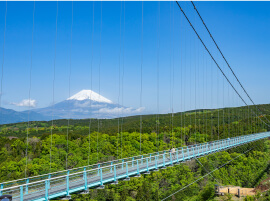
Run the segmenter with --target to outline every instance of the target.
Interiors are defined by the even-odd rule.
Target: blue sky
[[[143,2],[143,77],[142,106],[140,102],[140,87],[142,16],[142,2],[101,2],[94,2],[94,41],[92,54],[93,8],[93,2],[73,2],[73,9],[74,15],[73,19],[71,61],[71,96],[83,89],[91,89],[91,59],[93,54],[92,73],[92,90],[117,103],[120,96],[120,104],[136,108],[143,106],[147,112],[157,112],[157,65],[159,60],[159,112],[179,111],[197,108],[210,108],[241,105],[240,101],[219,73],[181,13],[175,2]],[[269,10],[270,2],[194,2],[206,23],[227,59],[242,83],[256,103],[269,103],[270,99],[268,94],[269,88],[270,39],[270,15]],[[8,2],[6,37],[5,43],[2,106],[17,110],[24,110],[28,107],[17,106],[23,99],[28,99],[33,18],[33,2]],[[35,2],[35,21],[33,47],[33,57],[31,99],[36,100],[36,107],[44,107],[53,104],[53,77],[55,34],[56,10],[57,6],[56,2]],[[68,98],[71,36],[72,2],[58,2],[58,31],[56,43],[55,88],[55,103]],[[190,2],[180,2],[188,16],[220,65],[235,85],[236,83],[203,27]],[[2,65],[4,29],[5,2],[0,2],[0,61]],[[124,92],[119,95],[119,60],[120,60],[120,75],[124,71],[123,84],[120,88]],[[101,20],[101,7],[102,9],[102,29],[100,42]],[[100,67],[100,88],[99,85],[99,65]],[[160,26],[157,25],[160,17]],[[157,49],[158,40],[160,45]]]

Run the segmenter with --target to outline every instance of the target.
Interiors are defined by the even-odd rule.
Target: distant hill
[[[24,122],[28,121],[28,111],[24,111],[20,112],[10,109],[0,108],[0,124],[7,124],[20,122]],[[30,111],[29,114],[29,120],[32,121],[47,121],[52,119],[48,117],[33,111]]]
[[[259,125],[261,129],[270,130],[268,126],[261,122],[259,118],[255,118],[252,114],[251,110],[255,110],[255,106],[244,107],[213,109],[203,109],[183,112],[181,113],[167,114],[151,115],[143,115],[142,118],[138,115],[120,118],[106,119],[99,119],[95,118],[89,119],[71,119],[69,122],[69,130],[70,134],[89,135],[89,124],[91,133],[97,131],[111,135],[114,135],[121,131],[126,132],[140,132],[140,118],[142,121],[142,133],[163,132],[171,132],[173,126],[174,128],[179,127],[187,127],[191,128],[192,132],[209,133],[211,130],[213,135],[231,133],[234,135],[241,133],[245,130],[254,128],[255,125]],[[13,136],[24,137],[26,134],[27,126],[27,122],[23,122],[21,123],[17,123],[2,125],[0,125],[0,133],[4,136]],[[40,136],[44,134],[51,134],[52,121],[31,121],[30,124],[31,130],[29,134],[31,136]],[[66,135],[68,119],[53,120],[53,134],[62,134]],[[269,123],[265,118],[270,119],[270,104],[265,104],[256,106],[262,111],[260,118]]]

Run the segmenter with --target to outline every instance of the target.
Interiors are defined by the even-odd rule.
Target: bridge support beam
[[[130,180],[129,176],[128,167],[128,162],[126,162],[126,180]]]
[[[28,188],[29,178],[27,178],[26,183],[25,190],[25,194],[28,194]]]
[[[173,166],[172,155],[171,151],[170,154],[170,166]]]
[[[139,164],[139,160],[137,160],[137,175],[134,177],[140,177],[141,176],[140,173]]]
[[[84,167],[84,173],[83,171],[84,181],[84,187],[86,191],[88,188],[87,176],[86,167]]]
[[[45,180],[45,201],[48,201],[49,199],[48,193],[49,185],[49,180]]]
[[[20,201],[23,201],[23,186],[20,186]]]
[[[2,194],[2,190],[4,185],[2,183],[0,186],[0,197]]]
[[[69,196],[69,170],[67,171],[66,182],[66,196]]]
[[[113,162],[111,162],[110,172],[112,173]]]
[[[100,186],[103,186],[103,178],[102,175],[103,177],[102,172],[102,168],[100,168]]]
[[[158,170],[157,160],[157,156],[155,154],[155,170]]]
[[[165,167],[165,152],[163,155],[163,167]]]
[[[117,177],[116,170],[116,166],[114,164],[114,182],[117,182]]]
[[[48,186],[47,186],[49,190],[50,188],[50,184],[51,174],[49,174],[48,177]]]
[[[185,155],[183,147],[182,148],[182,160],[184,163],[185,159]],[[187,148],[186,149],[187,151]]]

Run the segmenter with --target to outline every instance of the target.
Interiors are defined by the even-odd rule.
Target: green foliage
[[[261,172],[263,172],[265,167],[261,164],[257,165],[261,160],[267,160],[269,153],[255,151],[251,151],[251,153],[242,155],[227,165],[218,170],[215,170],[212,175],[216,178],[215,179],[209,175],[201,179],[206,174],[201,165],[194,160],[187,163],[178,165],[156,172],[152,172],[148,175],[143,175],[138,178],[133,178],[129,181],[119,181],[119,185],[107,185],[106,189],[98,191],[103,191],[103,200],[109,200],[111,199],[116,201],[125,200],[141,200],[145,201],[152,200],[161,200],[181,189],[184,189],[172,196],[167,200],[192,201],[215,201],[215,196],[214,185],[218,182],[219,186],[227,182],[233,185],[246,184],[246,180],[250,180],[250,183],[254,183]],[[221,152],[198,159],[209,172],[217,168],[211,166],[214,164],[219,166],[240,155],[237,153],[233,153]],[[90,193],[86,195],[72,195],[72,200],[85,200],[98,199],[98,195],[94,193],[96,190],[90,188]],[[248,178],[247,179],[246,174],[240,174],[244,165],[247,170],[252,169]],[[227,201],[232,200],[232,195],[226,195],[220,198]],[[237,180],[231,176],[233,173]],[[263,165],[268,166],[267,161]],[[248,198],[246,199],[255,200],[252,198]],[[246,150],[242,147],[244,152]],[[199,182],[193,182],[197,180]],[[113,192],[110,195],[109,192]],[[251,159],[251,161],[247,163]]]
[[[264,117],[262,116],[255,118],[251,110],[258,110],[253,106],[246,107],[229,108],[208,110],[202,110],[190,111],[179,113],[175,113],[173,117],[173,127],[181,129],[174,130],[175,136],[188,144],[193,143],[195,139],[189,140],[191,134],[195,134],[197,132],[207,137],[203,139],[199,139],[200,142],[211,140],[215,140],[219,138],[225,138],[229,136],[233,133],[240,135],[248,134],[261,131],[265,131],[269,128],[258,119]],[[30,137],[35,136],[49,135],[52,128],[53,134],[66,134],[67,128],[67,119],[53,120],[53,128],[51,121],[32,121],[30,124],[30,128],[28,130],[28,122],[0,125],[0,136],[7,136],[26,137],[27,129]],[[157,132],[171,134],[172,126],[171,114],[159,114],[159,120],[156,119],[156,115],[144,115],[142,118],[142,132],[149,134]],[[99,131],[106,134],[115,136],[118,132],[119,128],[118,126],[119,120],[117,117],[116,119],[91,119],[91,132],[95,132]],[[89,119],[70,119],[69,131],[71,134],[88,135],[89,133]],[[131,133],[140,131],[140,116],[129,116],[120,120],[122,130]],[[270,104],[256,106],[264,113],[263,115],[270,120]],[[186,139],[182,138],[186,135]],[[157,124],[159,129],[157,130]]]
[[[25,176],[25,169],[27,176],[39,175],[50,172],[50,167],[52,172],[116,159],[140,155],[140,138],[142,154],[164,150],[173,147],[185,146],[196,143],[203,143],[208,141],[231,137],[235,135],[243,135],[267,130],[262,123],[256,118],[249,116],[248,107],[229,108],[214,110],[200,110],[175,114],[173,125],[169,114],[160,116],[158,123],[155,115],[143,115],[143,133],[139,133],[139,116],[123,118],[122,132],[118,134],[118,119],[101,119],[98,129],[97,119],[93,118],[89,136],[89,120],[70,120],[70,128],[66,126],[67,120],[56,120],[51,128],[51,122],[30,122],[28,144],[25,137],[27,132],[27,123],[10,124],[0,126],[0,182],[22,178]],[[252,187],[256,185],[270,173],[270,168],[268,163],[270,143],[262,140],[211,155],[199,159],[203,167],[196,161],[192,161],[143,176],[139,178],[131,178],[131,181],[120,181],[119,185],[108,185],[105,190],[91,189],[88,195],[73,195],[73,200],[161,200],[180,189],[185,188],[180,192],[175,194],[169,199],[183,201],[192,200],[197,201],[214,199],[214,183],[236,185],[247,187]],[[208,176],[187,187],[187,185],[214,170],[213,177]],[[227,165],[215,171],[215,169],[236,157],[239,157]],[[240,154],[249,149],[254,146],[254,149],[244,155]],[[8,138],[8,136],[14,136],[19,138]],[[270,114],[267,106],[266,114]],[[160,130],[156,130],[157,122]],[[67,128],[69,132],[67,141]]]

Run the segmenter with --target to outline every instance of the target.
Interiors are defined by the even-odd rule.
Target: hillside
[[[245,131],[249,125],[253,124],[268,129],[258,118],[254,118],[252,110],[255,111],[255,106],[231,108],[219,109],[215,109],[211,110],[207,109],[201,110],[196,110],[179,113],[170,114],[150,115],[142,115],[142,133],[161,132],[168,132],[172,130],[172,127],[191,127],[191,132],[208,133],[211,129],[213,135],[219,134],[222,135],[228,133],[240,132],[240,127],[242,127]],[[111,119],[71,119],[69,122],[69,132],[72,134],[89,135],[89,124],[91,133],[97,131],[111,135],[115,135],[119,132],[140,132],[140,116],[132,116],[128,117]],[[28,124],[27,122],[19,123],[0,125],[0,136],[8,136],[25,137]],[[51,121],[32,121],[30,123],[29,136],[40,136],[44,134],[50,134],[52,123]],[[53,120],[53,133],[58,134],[66,134],[68,119]],[[256,106],[263,112],[263,115],[270,120],[270,104],[265,104]],[[259,118],[264,119],[262,115]]]

